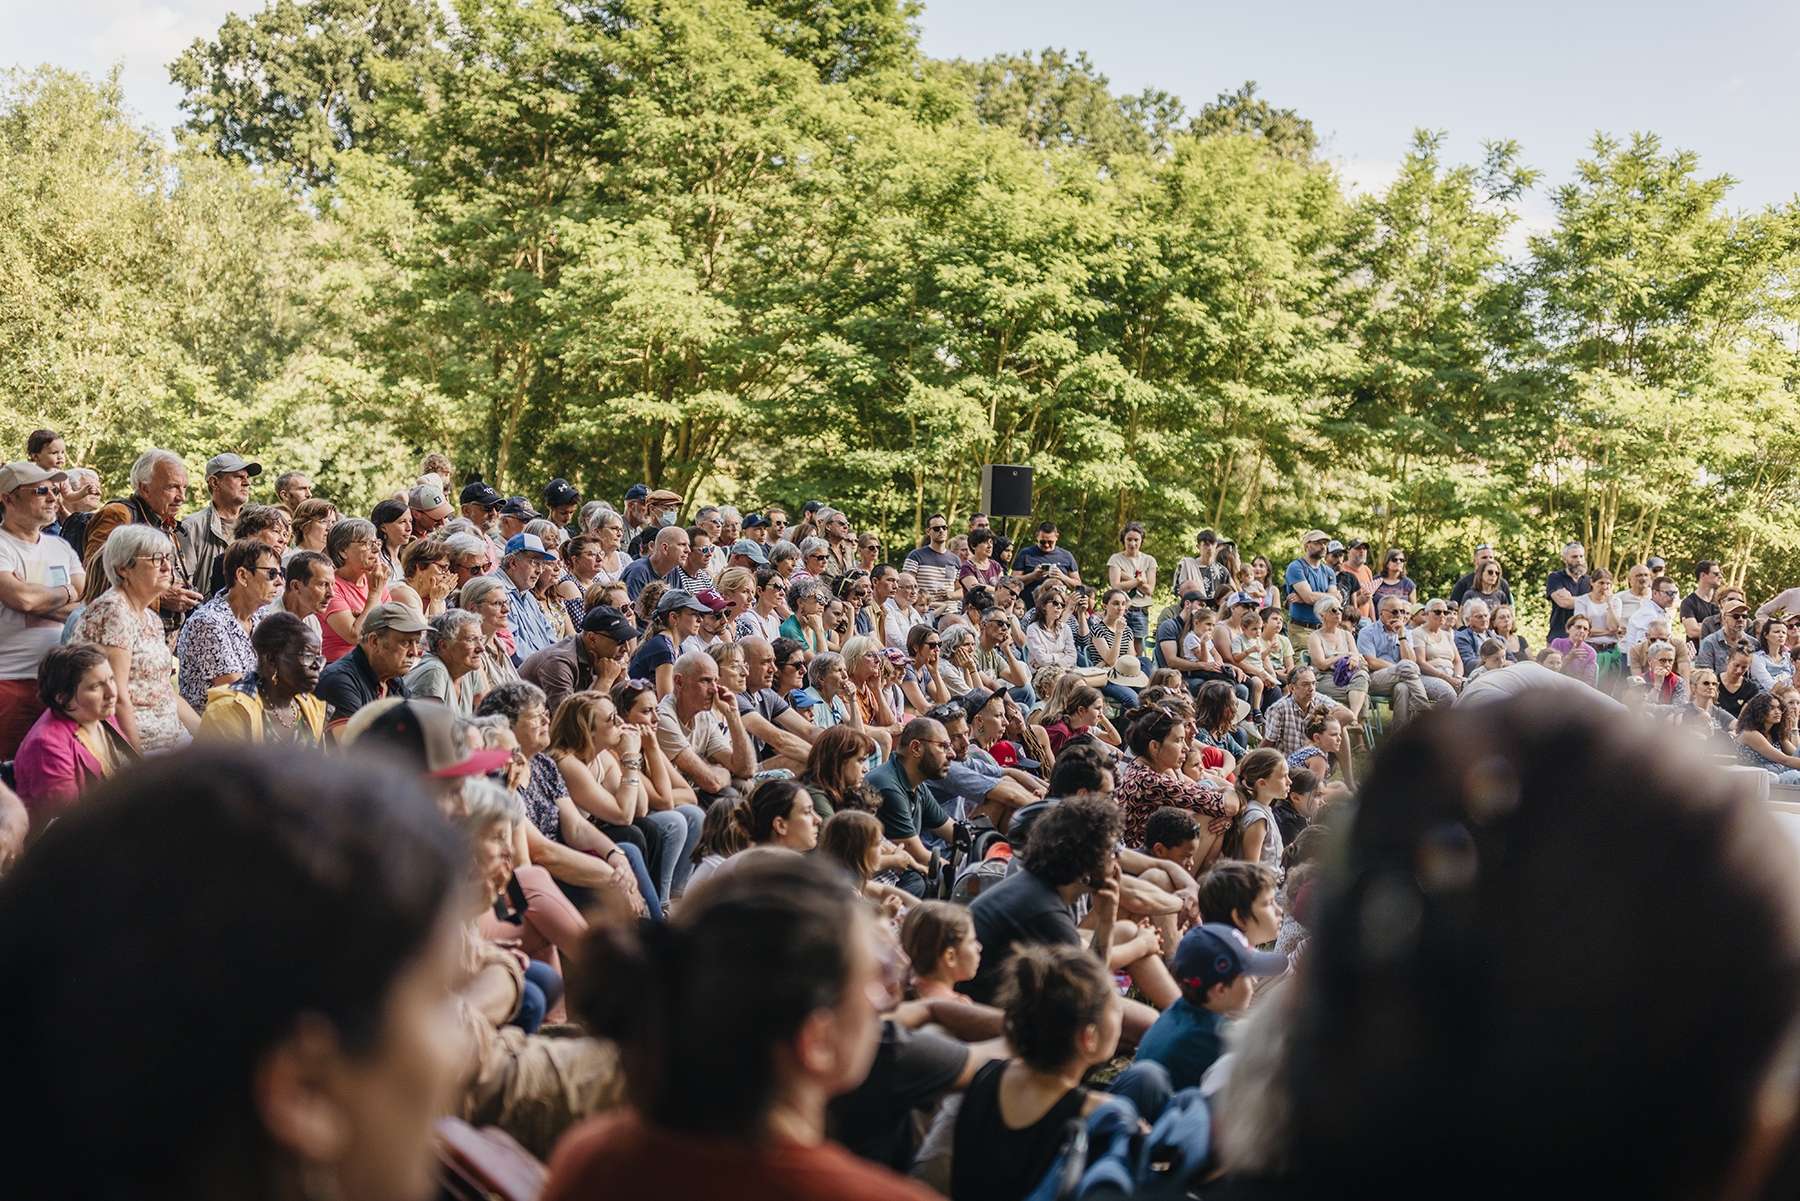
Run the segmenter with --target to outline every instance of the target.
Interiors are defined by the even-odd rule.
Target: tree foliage
[[[1764,590],[1800,571],[1800,435],[1794,434],[1796,208],[1732,212],[1729,181],[1650,137],[1602,138],[1551,195],[1553,223],[1524,236],[1515,212],[1540,175],[1508,141],[1466,164],[1446,161],[1442,134],[1420,132],[1388,187],[1356,196],[1320,158],[1312,121],[1243,85],[1192,114],[1165,92],[1119,97],[1084,55],[1056,50],[947,64],[920,56],[911,0],[590,0],[554,6],[459,0],[450,12],[397,0],[279,0],[191,48],[175,66],[198,139],[171,153],[123,117],[116,85],[45,71],[9,79],[0,109],[0,376],[15,399],[3,437],[49,422],[113,475],[145,443],[244,448],[314,473],[350,504],[406,477],[420,451],[441,448],[511,491],[559,474],[603,497],[641,479],[699,500],[837,498],[898,546],[938,508],[958,518],[976,507],[982,463],[1036,466],[1038,512],[1056,518],[1083,562],[1103,561],[1126,517],[1149,523],[1152,551],[1170,562],[1207,525],[1280,559],[1312,524],[1403,546],[1428,590],[1454,579],[1472,541],[1496,540],[1515,581],[1540,575],[1569,536],[1587,540],[1596,563],[1712,555]]]

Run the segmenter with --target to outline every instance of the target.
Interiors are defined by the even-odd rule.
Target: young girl
[[[884,840],[879,820],[868,812],[852,809],[840,809],[824,822],[818,836],[818,854],[848,872],[853,890],[881,907],[892,917],[899,917],[916,903],[916,899],[902,890],[875,878],[880,872],[904,870],[914,865],[911,857],[902,849]]]
[[[1227,841],[1226,853],[1232,857],[1259,864],[1280,875],[1284,842],[1272,806],[1289,795],[1289,771],[1285,758],[1273,747],[1259,747],[1243,757],[1237,765],[1236,786],[1242,806]]]
[[[736,817],[737,803],[721,802],[715,804],[706,812],[701,831],[700,840],[693,853],[692,859],[694,866],[688,881],[688,886],[691,890],[708,878],[722,866],[728,858],[749,847],[749,841]]]
[[[1282,686],[1286,686],[1296,665],[1296,653],[1291,641],[1283,632],[1284,617],[1279,607],[1269,606],[1261,610],[1262,626],[1261,636],[1263,643],[1262,653],[1264,665]]]
[[[1113,982],[1097,958],[1082,947],[1059,945],[1022,946],[1007,964],[999,997],[1005,1015],[1003,1028],[1015,1058],[994,1061],[981,1068],[963,1094],[943,1104],[914,1171],[955,1201],[1021,1201],[1039,1184],[1060,1151],[1070,1122],[1083,1119],[1107,1101],[1104,1093],[1091,1092],[1080,1084],[1088,1069],[1111,1058],[1117,1048],[1123,1008]]]
[[[974,923],[966,906],[936,900],[919,903],[907,915],[900,929],[901,946],[911,962],[914,974],[914,991],[919,1000],[946,999],[972,1003],[972,998],[957,992],[954,985],[973,979],[980,965],[981,946],[976,937]]]

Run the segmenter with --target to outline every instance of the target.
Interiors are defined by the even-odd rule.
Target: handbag
[[[1335,686],[1346,689],[1354,676],[1354,669],[1351,664],[1349,657],[1345,656],[1337,660],[1332,669],[1332,676]]]
[[[478,1128],[451,1116],[439,1119],[435,1126],[440,1201],[538,1201],[543,1192],[547,1173],[546,1166],[498,1126]]]

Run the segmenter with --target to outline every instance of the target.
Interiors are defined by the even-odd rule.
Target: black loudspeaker
[[[1032,467],[1022,465],[990,464],[982,468],[981,500],[982,510],[991,517],[1029,517],[1033,515],[1032,498]]]

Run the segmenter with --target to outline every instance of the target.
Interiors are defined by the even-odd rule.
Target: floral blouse
[[[562,842],[561,815],[557,802],[568,790],[556,763],[546,754],[540,753],[531,757],[529,778],[519,793],[527,817],[544,837],[553,842]]]
[[[176,662],[166,642],[161,617],[147,609],[135,609],[121,592],[110,589],[84,610],[76,628],[76,640],[129,652],[130,670],[124,689],[130,698],[143,752],[169,749],[188,742],[188,735],[180,720],[174,679]]]
[[[196,607],[184,624],[177,645],[180,668],[180,694],[198,714],[205,710],[207,691],[213,679],[223,675],[245,676],[256,669],[257,661],[249,633],[245,631],[226,601],[223,593]]]
[[[1158,771],[1135,760],[1130,760],[1125,765],[1116,787],[1115,797],[1123,816],[1123,841],[1127,847],[1142,847],[1147,820],[1159,807],[1172,806],[1208,818],[1225,816],[1224,787],[1214,780],[1196,781],[1181,775],[1171,775]]]

